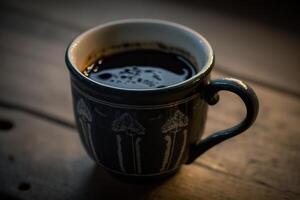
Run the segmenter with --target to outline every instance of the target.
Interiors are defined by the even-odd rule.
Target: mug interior
[[[77,73],[93,82],[93,80],[85,76],[81,73],[86,67],[89,64],[98,58],[102,51],[114,47],[117,47],[123,44],[149,44],[162,44],[163,46],[175,49],[181,54],[191,61],[196,69],[197,73],[192,77],[184,81],[177,84],[183,84],[183,82],[187,82],[196,77],[199,76],[210,68],[213,62],[213,52],[211,47],[204,37],[192,30],[184,26],[174,23],[160,20],[140,19],[131,19],[127,20],[123,20],[107,23],[94,28],[87,31],[75,38],[70,45],[67,52],[67,58]],[[108,84],[104,86],[110,87]],[[98,84],[103,85],[103,84],[95,82]]]

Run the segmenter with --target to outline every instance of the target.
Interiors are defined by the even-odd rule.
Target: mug
[[[171,22],[149,19],[129,19],[107,23],[88,30],[77,37],[68,46],[65,57],[66,64],[69,69],[73,99],[73,104],[76,122],[82,142],[89,156],[99,165],[112,174],[128,180],[147,180],[167,177],[178,171],[182,165],[191,163],[199,156],[210,148],[219,143],[243,132],[251,126],[256,118],[259,106],[257,97],[253,90],[246,84],[239,80],[231,78],[227,78],[215,80],[210,80],[210,73],[214,64],[214,55],[211,46],[203,36],[187,27]],[[82,74],[86,65],[108,49],[121,49],[125,50],[131,44],[135,44],[134,48],[140,48],[142,44],[152,44],[158,48],[171,47],[189,58],[196,68],[197,72],[194,76],[179,83],[162,88],[144,89],[127,89],[115,87],[96,82]],[[219,98],[218,92],[222,90],[229,91],[238,95],[244,102],[247,112],[246,117],[237,125],[228,129],[215,133],[205,139],[201,139],[206,121],[208,105],[216,104]]]

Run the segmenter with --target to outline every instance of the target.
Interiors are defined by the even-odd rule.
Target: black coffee
[[[99,59],[89,67],[87,67],[83,73],[94,81],[119,88],[138,89],[161,88],[178,83],[190,78],[197,72],[189,60],[177,54],[155,50],[140,49],[142,50],[132,50],[113,54]]]

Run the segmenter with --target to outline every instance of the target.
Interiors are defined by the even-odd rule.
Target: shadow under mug
[[[251,126],[256,118],[259,106],[257,98],[254,92],[248,85],[237,79],[227,78],[216,80],[209,80],[214,61],[213,50],[204,37],[192,30],[179,24],[159,20],[141,19],[128,19],[104,24],[84,32],[73,40],[67,49],[65,58],[67,66],[70,72],[75,118],[82,142],[89,156],[110,173],[132,180],[146,180],[166,177],[176,172],[182,164],[188,164],[192,162],[200,155],[215,145],[241,133]],[[197,72],[194,76],[182,82],[162,88],[146,89],[123,89],[95,82],[82,74],[81,72],[89,61],[95,59],[99,52],[114,46],[127,45],[131,43],[154,43],[162,47],[169,46],[187,53],[196,68]],[[243,121],[231,128],[213,134],[205,139],[201,139],[206,121],[207,110],[208,106],[217,103],[219,97],[217,93],[222,90],[233,92],[241,98],[246,106],[247,114]]]

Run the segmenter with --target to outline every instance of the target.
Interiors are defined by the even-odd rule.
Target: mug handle
[[[246,84],[239,80],[231,78],[225,78],[223,79],[219,79],[211,81],[205,88],[204,97],[209,105],[213,105],[217,103],[219,99],[219,95],[217,93],[222,90],[229,91],[234,93],[238,95],[243,101],[246,107],[247,112],[246,116],[242,122],[235,126],[225,130],[219,131],[210,136],[209,136],[197,144],[191,145],[189,157],[186,164],[190,164],[199,156],[205,152],[212,147],[226,140],[243,132],[251,126],[254,122],[257,116],[259,108],[259,105],[257,97],[253,89]]]

